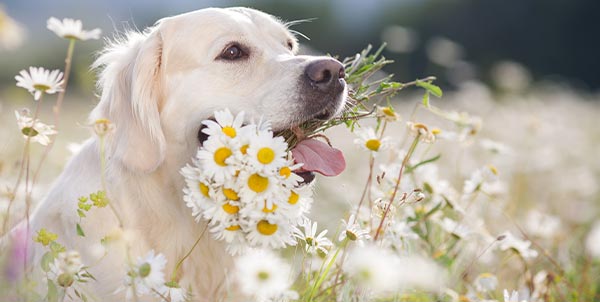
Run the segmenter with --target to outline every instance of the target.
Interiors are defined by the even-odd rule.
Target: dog
[[[228,108],[235,112],[243,111],[251,118],[269,120],[275,133],[312,119],[330,119],[341,111],[346,101],[347,88],[344,79],[344,66],[332,57],[297,55],[298,42],[285,23],[270,15],[250,8],[208,8],[162,19],[144,32],[130,32],[110,43],[100,54],[93,66],[100,70],[98,84],[100,101],[92,112],[90,120],[107,119],[116,127],[101,140],[95,136],[86,141],[80,152],[71,159],[47,196],[33,213],[29,228],[31,235],[43,228],[59,235],[57,240],[67,248],[79,251],[82,261],[97,280],[89,283],[89,296],[100,301],[124,301],[124,292],[120,291],[127,273],[127,263],[152,250],[165,255],[167,262],[165,272],[168,277],[178,261],[187,253],[204,228],[205,222],[196,223],[183,200],[184,181],[179,171],[195,154],[201,143],[198,138],[203,120],[211,118],[214,111]],[[227,255],[223,245],[206,234],[178,272],[177,278],[182,287],[191,288],[194,301],[235,301],[244,299],[230,286],[233,258]],[[105,188],[111,207],[92,209],[83,220],[77,215],[78,198]],[[98,243],[108,235],[112,238],[120,237],[129,244],[106,249],[106,253],[97,252]],[[40,244],[32,244],[29,264],[37,268],[45,250]],[[75,226],[79,221],[86,237],[79,236]]]

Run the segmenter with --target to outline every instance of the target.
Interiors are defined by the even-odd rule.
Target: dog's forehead
[[[161,27],[167,27],[177,35],[188,35],[199,34],[203,35],[209,32],[215,34],[233,31],[251,33],[251,28],[257,28],[281,41],[285,41],[290,39],[295,40],[293,35],[288,31],[286,27],[280,20],[273,16],[260,11],[248,8],[238,7],[224,9],[220,8],[207,8],[167,18],[160,21]]]

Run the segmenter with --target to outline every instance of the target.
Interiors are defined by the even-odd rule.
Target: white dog
[[[204,227],[196,222],[182,200],[183,179],[179,171],[192,157],[201,143],[198,135],[202,120],[209,119],[215,110],[229,108],[234,112],[245,111],[249,117],[269,119],[275,132],[311,119],[327,119],[339,113],[345,102],[346,88],[343,65],[332,58],[296,55],[298,46],[295,38],[281,21],[267,14],[247,8],[214,9],[210,8],[163,19],[143,33],[131,33],[105,50],[94,64],[102,70],[98,84],[102,98],[92,113],[92,121],[102,118],[112,121],[117,128],[106,138],[105,188],[110,201],[123,222],[132,260],[152,249],[165,255],[168,261],[165,273],[169,274],[199,236]],[[107,255],[100,257],[96,248],[101,238],[119,229],[118,220],[109,208],[93,209],[82,222],[86,237],[77,236],[77,198],[102,189],[99,143],[98,137],[86,142],[80,153],[71,160],[45,200],[39,205],[32,218],[30,231],[34,233],[42,228],[58,234],[60,243],[81,253],[83,263],[91,266],[90,271],[98,281],[89,283],[93,289],[90,295],[101,301],[122,301],[124,293],[116,291],[123,286],[127,258],[120,248],[109,248]],[[178,277],[182,286],[192,288],[194,301],[238,300],[234,293],[227,293],[225,286],[232,262],[221,243],[215,241],[207,234],[183,265]],[[33,244],[31,264],[37,266],[44,251],[39,244]]]

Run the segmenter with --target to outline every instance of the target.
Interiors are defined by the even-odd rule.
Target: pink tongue
[[[314,139],[306,139],[297,144],[295,148],[292,151],[292,155],[297,163],[304,163],[300,170],[305,171],[317,172],[326,176],[335,176],[341,173],[345,169],[346,165],[345,160],[341,151],[332,147],[321,141]]]

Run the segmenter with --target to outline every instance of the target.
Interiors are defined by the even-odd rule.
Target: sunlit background
[[[313,1],[147,1],[77,1],[73,0],[33,1],[10,0],[2,3],[4,11],[18,26],[9,33],[0,34],[0,178],[3,192],[13,185],[22,149],[22,140],[14,119],[14,109],[32,106],[31,97],[26,91],[15,86],[14,76],[22,69],[32,66],[63,69],[67,43],[46,29],[46,20],[50,17],[83,19],[84,28],[102,28],[104,37],[110,38],[114,32],[135,28],[143,29],[163,17],[211,6],[251,6],[287,20],[310,19],[293,27],[311,40],[299,37],[300,42],[312,50],[342,57],[352,56],[370,44],[377,46],[387,42],[383,55],[396,62],[384,68],[386,72],[395,74],[395,81],[406,82],[433,74],[445,93],[444,98],[431,100],[444,109],[470,113],[482,120],[476,136],[463,138],[442,135],[429,154],[444,154],[439,163],[439,175],[460,191],[463,183],[477,169],[489,164],[497,167],[502,185],[493,189],[493,202],[477,206],[475,215],[487,222],[489,232],[495,235],[507,228],[516,229],[504,215],[509,215],[551,252],[566,270],[576,269],[579,262],[571,258],[572,253],[583,250],[585,236],[598,217],[600,200],[600,98],[597,91],[600,86],[600,0],[425,0],[373,1],[358,0]],[[91,135],[86,123],[87,114],[97,102],[94,87],[95,74],[88,69],[96,53],[102,48],[103,41],[89,41],[76,44],[74,68],[56,145],[42,174],[44,181],[35,192],[40,198],[82,140]],[[335,230],[341,214],[356,202],[366,178],[368,157],[353,145],[353,135],[343,128],[328,133],[334,144],[344,151],[348,160],[348,170],[338,178],[320,180],[314,210],[317,218],[324,226]],[[393,102],[404,119],[413,118],[437,126],[447,133],[454,133],[453,124],[435,117],[422,109],[411,115],[423,92],[414,89],[400,95]],[[42,118],[51,123],[50,103],[46,103]],[[503,284],[515,284],[515,279],[505,272]],[[0,33],[8,25],[6,17],[0,16]],[[534,264],[550,266],[542,256]],[[394,131],[402,134],[405,126],[400,123]],[[0,209],[7,205],[0,199]]]

